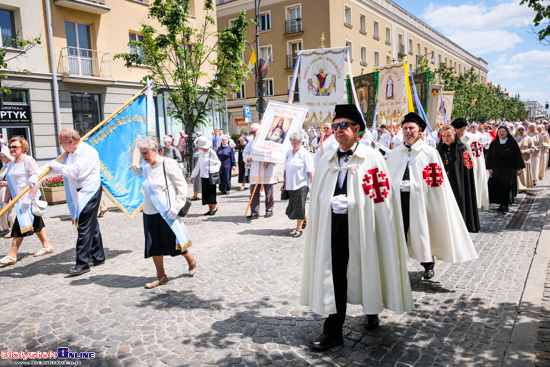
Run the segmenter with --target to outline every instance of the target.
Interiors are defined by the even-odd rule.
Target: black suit
[[[76,268],[87,268],[90,262],[100,262],[105,261],[105,257],[100,229],[97,217],[102,195],[101,184],[99,189],[92,197],[80,213],[78,220],[78,237],[76,247]]]

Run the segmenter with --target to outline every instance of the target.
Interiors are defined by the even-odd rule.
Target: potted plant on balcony
[[[44,200],[48,202],[48,204],[55,204],[62,203],[66,202],[66,198],[64,184],[62,176],[51,176],[43,180],[42,185],[42,191],[44,195]]]

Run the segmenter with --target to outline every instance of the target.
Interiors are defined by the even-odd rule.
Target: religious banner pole
[[[85,141],[98,130],[106,124],[115,116],[126,107],[130,104],[142,94],[147,90],[144,87],[141,91],[136,94],[128,101],[96,126],[81,138],[81,141]],[[8,210],[23,196],[32,188],[30,186],[26,186],[23,190],[4,207],[0,212],[0,217]],[[39,181],[45,177],[52,169],[48,166],[43,172],[43,173],[39,175],[38,180]],[[65,152],[56,159],[57,162],[61,162],[66,156],[69,152]]]
[[[255,193],[258,187],[258,184],[260,180],[265,166],[265,162],[263,162],[259,175],[250,199],[247,207],[245,213],[245,217],[247,214],[249,209]]]

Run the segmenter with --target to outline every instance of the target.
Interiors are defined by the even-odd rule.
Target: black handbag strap
[[[163,167],[163,172],[165,180],[166,185],[166,189],[168,197],[169,205],[169,209],[171,209],[171,202],[169,194],[169,188],[168,186],[166,173],[165,168],[165,160],[164,158],[162,163]]]

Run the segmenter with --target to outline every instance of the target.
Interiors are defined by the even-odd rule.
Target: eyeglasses
[[[346,129],[350,126],[354,126],[359,124],[355,123],[354,123],[346,121],[345,122],[337,123],[332,124],[331,126],[334,131],[338,130],[338,128],[339,126],[341,130]]]
[[[11,150],[14,150],[19,148],[22,146],[9,146],[10,151]]]

